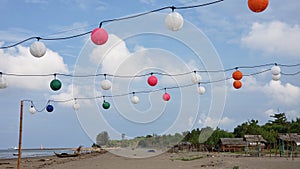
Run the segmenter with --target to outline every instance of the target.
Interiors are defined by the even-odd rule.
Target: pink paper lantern
[[[151,75],[150,78],[149,76],[147,81],[150,86],[155,86],[158,82],[158,80],[156,76]]]
[[[106,43],[108,39],[108,34],[105,29],[100,28],[96,28],[92,31],[91,35],[91,39],[94,44],[98,45],[102,45]]]
[[[163,100],[165,101],[169,101],[170,99],[170,94],[166,93],[164,93],[163,96]]]

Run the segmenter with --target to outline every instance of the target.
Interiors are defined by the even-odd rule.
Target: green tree
[[[287,119],[285,113],[274,113],[276,114],[269,116],[275,119],[273,121],[269,121],[273,124],[286,125],[287,123]]]
[[[108,131],[104,131],[98,134],[96,139],[96,143],[101,146],[108,144],[109,140],[109,136],[107,132]]]
[[[293,121],[293,119],[290,125],[290,132],[293,133],[300,133],[300,118],[296,118],[296,121]]]
[[[233,134],[237,137],[245,137],[243,136],[247,134],[256,135],[261,135],[263,133],[263,129],[258,124],[258,120],[251,119],[253,120],[246,122],[245,122],[240,125],[238,125],[238,126],[234,128],[234,130]]]
[[[218,143],[221,137],[222,138],[233,138],[234,136],[234,134],[230,132],[224,131],[226,130],[221,130],[221,129],[217,127],[216,130],[215,129],[210,137],[209,137],[205,143],[207,145],[212,146],[216,146]]]

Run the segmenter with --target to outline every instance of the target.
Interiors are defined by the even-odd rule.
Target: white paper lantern
[[[75,102],[73,106],[73,108],[75,111],[80,109],[80,107],[79,103]]]
[[[198,88],[198,92],[201,96],[202,95],[206,92],[206,90],[203,86],[199,86]]]
[[[135,96],[134,95],[131,99],[131,101],[133,104],[137,104],[139,101],[139,97]]]
[[[109,80],[106,79],[102,81],[101,84],[101,88],[104,90],[109,90],[111,88],[112,84]]]
[[[8,84],[5,79],[4,76],[3,78],[1,74],[0,76],[0,89],[3,89],[7,87],[8,85]]]
[[[192,75],[192,79],[191,79],[194,84],[197,84],[201,82],[202,78],[200,75],[195,73],[195,74]]]
[[[39,58],[45,55],[47,49],[45,45],[43,45],[45,44],[39,41],[37,41],[33,43],[32,44],[30,47],[30,53],[35,57]]]
[[[277,74],[277,75],[272,74],[272,80],[276,81],[280,80],[281,76],[281,74]]]
[[[168,14],[165,20],[165,23],[169,29],[173,31],[177,31],[181,29],[183,26],[184,20],[182,16],[180,16],[182,15],[176,12],[172,12]]]
[[[36,112],[36,110],[34,106],[31,106],[29,110],[29,111],[31,114],[35,114]]]
[[[279,66],[274,65],[271,69],[271,71],[272,75],[276,75],[280,74],[281,70]]]

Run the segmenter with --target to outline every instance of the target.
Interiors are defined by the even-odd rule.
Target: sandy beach
[[[240,169],[255,169],[259,168],[264,169],[272,169],[276,168],[281,169],[298,169],[300,166],[300,158],[269,157],[246,157],[241,155],[222,153],[206,153],[200,152],[178,153],[164,153],[157,156],[146,158],[131,158],[119,156],[112,153],[108,152],[103,154],[99,153],[94,153],[84,154],[77,157],[63,158],[59,158],[55,156],[22,159],[21,164],[21,169],[93,169],[97,168],[106,169],[147,169],[172,169],[176,168],[189,169],[197,169],[201,168],[210,169],[231,169],[236,166]],[[0,160],[0,169],[8,169],[17,168],[17,159],[6,159],[4,160]]]

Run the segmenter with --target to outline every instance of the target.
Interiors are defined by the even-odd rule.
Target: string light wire
[[[286,64],[270,63],[266,63],[268,64],[264,64],[249,66],[240,66],[232,68],[217,70],[197,70],[185,72],[181,73],[173,74],[158,72],[153,72],[135,75],[118,75],[103,73],[80,75],[69,74],[61,73],[41,74],[26,74],[10,73],[0,72],[0,74],[6,76],[27,77],[38,77],[57,76],[61,76],[77,78],[81,78],[96,77],[101,76],[106,77],[106,76],[114,78],[135,78],[146,77],[152,75],[168,76],[170,77],[183,76],[192,74],[197,73],[217,73],[224,72],[224,73],[238,69],[251,69],[258,68],[269,67],[273,65],[278,65],[278,66],[291,68],[292,67],[296,67],[300,66],[300,63],[296,64]],[[299,72],[293,73],[285,73],[281,72],[281,74],[286,75],[295,75],[300,74],[300,70]],[[271,69],[268,69],[264,71],[268,71]]]
[[[181,88],[185,88],[195,86],[200,86],[200,84],[207,84],[216,83],[229,80],[233,78],[231,77],[225,77],[227,78],[211,81],[202,82],[197,84],[192,84],[178,85],[174,86],[166,87],[150,90],[133,91],[133,92],[124,93],[112,95],[103,95],[92,97],[76,97],[63,100],[58,100],[52,99],[48,100],[45,106],[41,109],[36,109],[35,105],[34,105],[32,100],[26,99],[22,101],[25,101],[30,102],[33,107],[39,112],[45,111],[45,110],[49,104],[54,103],[65,103],[78,100],[95,100],[99,99],[112,98],[121,97],[139,94],[147,94],[156,92],[169,90]],[[267,69],[248,74],[242,75],[245,76],[253,76],[265,73],[271,71],[271,69]],[[265,65],[249,66],[241,66],[238,68],[248,68],[268,66],[271,64],[263,64]],[[276,65],[281,65],[287,67],[293,67],[300,66],[300,64],[288,65],[278,64]],[[292,74],[281,73],[284,75],[293,75],[300,74],[300,70],[299,72]],[[226,69],[225,69],[223,70],[228,70]]]
[[[208,3],[198,4],[200,5],[186,6],[177,7],[173,6],[167,6],[160,8],[137,14],[128,16],[127,17],[123,17],[111,19],[101,21],[99,25],[100,29],[101,28],[103,23],[112,22],[130,19],[138,17],[152,13],[158,12],[167,9],[172,9],[173,12],[175,8],[176,9],[185,9],[196,8],[211,5],[221,2],[225,0],[217,0]],[[61,37],[53,38],[46,38],[37,36],[31,37],[28,38],[10,45],[5,46],[1,46],[0,49],[4,49],[11,48],[26,42],[33,39],[48,41],[63,40],[71,39],[79,37],[84,36],[91,33],[93,31],[88,31],[86,32],[85,32],[77,34],[70,36]],[[60,32],[58,33],[52,33],[55,34],[59,34]],[[64,30],[63,32],[65,32]]]

